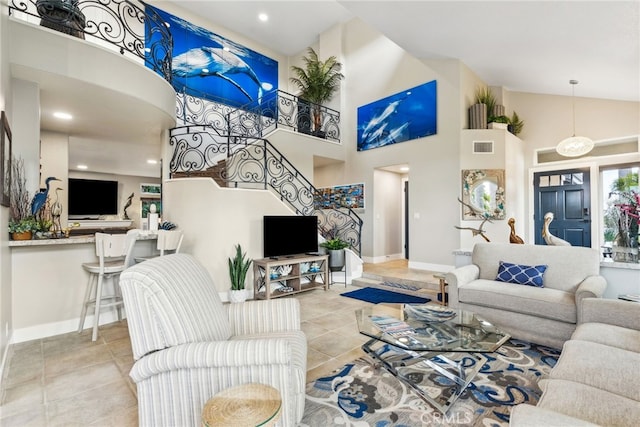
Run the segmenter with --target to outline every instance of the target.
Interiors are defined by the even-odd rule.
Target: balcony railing
[[[317,189],[268,141],[259,137],[222,134],[208,126],[185,126],[172,129],[170,133],[170,144],[173,148],[173,154],[170,164],[171,176],[209,176],[222,185],[239,188],[258,188],[269,189],[298,214],[318,216],[319,233],[326,238],[339,237],[348,242],[354,251],[361,254],[361,240],[362,220],[351,208],[327,209],[321,207]]]
[[[144,2],[133,0],[9,0],[9,14],[16,17],[60,32],[91,41],[106,47],[114,47],[122,54],[132,55],[161,75],[168,81],[172,81],[171,67],[173,43],[172,37],[164,21],[152,8],[146,8]]]
[[[333,142],[340,142],[340,113],[335,110],[315,104],[308,103],[296,96],[280,90],[276,90],[266,94],[256,102],[237,108],[226,105],[223,100],[211,99],[205,94],[198,95],[181,93],[177,94],[177,103],[176,116],[183,124],[206,125],[213,127],[219,134],[240,135],[256,137],[264,137],[276,129],[286,129],[323,138]],[[320,115],[320,126],[316,132],[313,128],[313,119],[316,114]]]

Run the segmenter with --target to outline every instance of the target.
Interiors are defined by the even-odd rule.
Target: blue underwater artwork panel
[[[224,104],[237,107],[255,102],[265,94],[278,88],[278,62],[241,45],[154,7],[147,5],[159,14],[162,19],[169,24],[169,28],[173,38],[172,82],[176,92],[185,92],[196,97],[215,100]],[[151,40],[146,40],[146,47],[150,47]]]
[[[357,113],[357,150],[362,151],[437,134],[437,85],[435,80],[390,96],[358,108]]]

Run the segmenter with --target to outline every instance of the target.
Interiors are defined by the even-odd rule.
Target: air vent
[[[473,141],[473,153],[476,154],[493,154],[494,152],[494,141]]]

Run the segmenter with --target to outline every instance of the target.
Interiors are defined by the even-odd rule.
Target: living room
[[[577,97],[575,101],[579,132],[588,135],[600,145],[635,137],[636,152],[547,163],[539,163],[537,150],[548,150],[570,133],[572,98],[567,80],[578,76],[566,76],[567,95],[539,94],[508,90],[497,86],[493,88],[509,111],[515,111],[527,121],[520,140],[515,140],[503,130],[467,131],[467,109],[472,103],[476,87],[486,83],[460,60],[418,60],[362,20],[356,19],[322,32],[314,45],[322,56],[337,55],[344,61],[346,78],[340,93],[332,105],[341,111],[342,136],[340,146],[306,136],[295,138],[280,130],[269,138],[318,187],[363,182],[366,189],[367,206],[362,214],[364,220],[362,256],[368,262],[400,257],[404,248],[397,237],[403,227],[401,221],[387,222],[387,214],[395,218],[400,205],[402,178],[410,180],[409,267],[448,272],[453,266],[453,251],[470,248],[481,239],[464,230],[456,230],[454,226],[476,226],[476,222],[460,220],[461,169],[506,169],[508,214],[516,217],[519,233],[530,243],[539,232],[527,212],[533,212],[533,173],[541,171],[586,168],[591,175],[593,199],[599,201],[608,190],[599,187],[601,168],[638,164],[638,101]],[[185,182],[174,180],[165,183],[163,199],[166,216],[180,225],[191,238],[185,242],[185,251],[205,261],[213,277],[226,277],[226,257],[235,242],[242,242],[253,258],[261,258],[260,223],[263,213],[254,211],[255,201],[249,196],[233,196],[242,199],[233,207],[200,201],[194,210],[185,201],[203,200],[202,188],[184,188]],[[431,80],[438,81],[438,133],[426,138],[375,150],[355,152],[355,111],[362,105]],[[197,15],[168,2],[151,2],[172,13],[278,60],[280,86],[288,89],[288,64],[299,63],[304,51],[296,55],[286,56]],[[479,158],[467,154],[474,132],[482,132],[481,138],[518,146],[522,153],[515,166],[507,157]],[[3,234],[2,271],[2,323],[14,328],[11,316],[30,308],[28,300],[12,303],[9,287],[15,286],[9,276],[11,253]],[[494,242],[508,241],[507,221],[497,221],[486,228]],[[601,215],[594,209],[592,230],[594,248],[599,246]],[[407,164],[411,170],[404,175],[380,173],[382,167]],[[9,94],[9,66],[3,49],[3,98]],[[215,280],[216,289],[222,293],[229,288],[225,280]],[[170,148],[165,144],[161,158],[170,158]],[[13,125],[19,120],[17,112],[9,110]],[[3,330],[3,351],[6,347],[9,333]],[[6,209],[2,208],[2,223],[6,225]],[[586,86],[584,82],[576,88],[578,94]],[[23,323],[18,329],[39,325]],[[242,218],[236,224],[230,218]],[[387,209],[390,204],[393,210],[391,215]],[[43,146],[48,142],[43,135]]]

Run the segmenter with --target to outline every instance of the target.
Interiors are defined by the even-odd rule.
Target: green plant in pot
[[[23,159],[14,157],[12,161],[10,199],[10,217],[8,223],[8,230],[13,240],[31,240],[33,232],[39,230],[39,225],[31,213],[31,197],[26,187],[26,179]]]
[[[32,217],[27,217],[25,218],[17,219],[13,219],[9,220],[8,225],[8,230],[14,240],[31,240],[33,232],[40,230],[39,229],[39,225],[37,221]]]
[[[509,130],[512,134],[517,136],[523,129],[524,125],[524,121],[520,119],[520,118],[516,112],[514,111],[509,119],[508,123],[509,125]]]
[[[488,120],[489,126],[489,128],[508,129],[509,119],[508,117],[504,115],[499,115],[501,116],[489,116]]]
[[[247,257],[242,251],[241,245],[237,244],[235,247],[235,256],[228,259],[229,273],[231,284],[231,289],[229,293],[229,300],[234,303],[238,302],[242,302],[246,300],[245,282],[248,271],[252,262],[252,260]]]
[[[350,246],[347,242],[337,237],[322,242],[319,246],[326,249],[329,254],[329,267],[331,271],[341,271],[345,264],[345,256],[344,249]]]
[[[302,58],[305,65],[304,67],[295,66],[291,66],[291,70],[295,77],[290,77],[290,81],[300,89],[300,98],[313,104],[311,107],[314,134],[320,136],[322,121],[322,104],[331,100],[335,92],[339,89],[340,82],[345,76],[341,73],[342,65],[335,56],[331,56],[324,61],[320,60],[317,54],[313,48],[309,47],[306,56]]]

